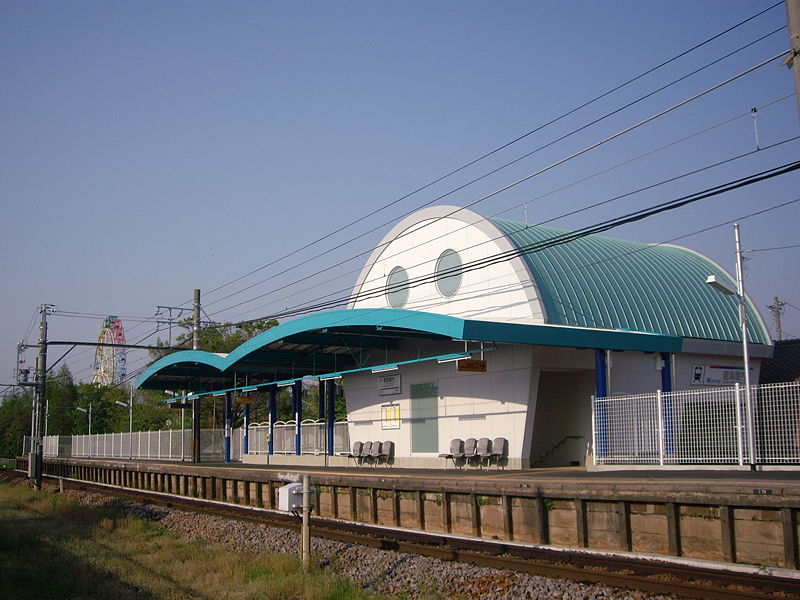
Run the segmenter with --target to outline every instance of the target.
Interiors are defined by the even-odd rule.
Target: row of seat
[[[462,460],[467,464],[477,464],[481,467],[485,461],[488,467],[493,459],[499,467],[501,459],[505,457],[507,452],[508,443],[506,438],[500,437],[491,440],[485,437],[476,440],[476,438],[467,438],[465,441],[459,438],[455,438],[451,440],[449,453],[439,454],[439,457],[445,459],[445,469],[447,466],[447,460],[452,460],[455,466],[456,460]]]
[[[363,464],[368,461],[374,464],[382,463],[388,463],[393,456],[394,452],[394,441],[369,441],[365,442],[357,441],[353,443],[352,452],[345,452],[340,455],[354,459],[357,464]]]

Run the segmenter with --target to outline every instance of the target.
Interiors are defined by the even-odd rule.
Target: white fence
[[[593,447],[595,464],[656,464],[660,465],[725,464],[800,464],[800,382],[751,386],[751,406],[748,412],[744,387],[722,388],[600,398],[592,398]]]
[[[327,429],[325,421],[303,420],[301,424],[301,454],[326,454],[327,442]],[[273,453],[278,454],[295,454],[296,450],[296,421],[279,421],[274,423],[273,434]],[[269,449],[269,423],[259,424],[255,423],[250,425],[248,446],[250,454],[266,454]],[[339,421],[334,424],[334,453],[338,453],[348,451],[350,445],[347,421]]]
[[[46,436],[43,441],[43,452],[46,457],[72,457],[81,458],[94,457],[172,460],[192,460],[192,430],[183,430],[170,430],[99,434],[70,436]],[[200,433],[201,459],[212,460],[220,460],[224,458],[224,429],[202,429]],[[231,442],[231,460],[241,461],[243,429],[238,427],[232,431]],[[30,439],[27,435],[23,446],[27,452],[30,445]]]
[[[48,457],[72,457],[81,458],[94,457],[172,460],[191,460],[192,452],[191,429],[69,436],[46,436],[43,441],[44,455]],[[301,421],[301,453],[306,454],[326,454],[327,431],[325,421]],[[222,460],[224,456],[224,429],[202,429],[201,434],[201,460]],[[275,423],[273,434],[273,452],[277,454],[295,454],[295,443],[296,425],[294,421]],[[269,450],[269,425],[253,423],[248,430],[248,454],[266,454]],[[334,423],[334,453],[348,452],[350,446],[347,421]],[[232,429],[231,444],[231,461],[240,461],[243,451],[244,428]],[[30,438],[25,436],[24,444],[25,452],[29,452]]]

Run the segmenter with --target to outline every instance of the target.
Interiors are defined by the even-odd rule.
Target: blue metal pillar
[[[663,400],[662,412],[663,410],[664,436],[664,450],[665,454],[670,455],[674,453],[673,409],[671,397],[665,397]],[[668,393],[672,391],[671,355],[668,353],[661,353],[662,364],[661,377],[661,387],[662,393]]]
[[[325,408],[325,382],[321,380],[318,380],[318,420],[323,421],[326,415]]]
[[[250,405],[245,403],[244,408],[244,422],[243,447],[242,451],[244,455],[249,453],[249,436],[250,414]]]
[[[603,349],[596,349],[595,354],[596,382],[596,397],[603,398],[607,396],[608,388],[606,351]],[[604,403],[597,406],[596,422],[597,434],[597,447],[595,450],[598,457],[604,457],[608,455],[607,440],[607,428],[606,407]]]
[[[232,396],[231,392],[225,392],[224,411],[225,422],[224,437],[224,463],[231,463],[231,444],[232,422]]]
[[[334,406],[335,388],[336,384],[334,380],[329,380],[326,382],[326,391],[327,413],[326,423],[327,429],[327,456],[334,456],[334,427],[335,417]]]
[[[296,423],[295,436],[295,455],[301,455],[301,424],[303,416],[302,413],[302,381],[298,380],[293,383],[292,390],[294,414]]]
[[[273,385],[269,389],[269,431],[268,454],[272,455],[274,452],[274,445],[273,441],[274,433],[274,425],[277,418],[277,399],[278,387]]]

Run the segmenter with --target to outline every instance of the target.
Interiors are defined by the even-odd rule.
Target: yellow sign
[[[399,429],[401,421],[400,412],[400,405],[392,403],[390,404],[385,404],[381,406],[382,410],[382,418],[381,429]]]
[[[485,360],[469,359],[462,359],[457,362],[457,370],[461,372],[480,372],[485,373],[487,370],[487,363]]]

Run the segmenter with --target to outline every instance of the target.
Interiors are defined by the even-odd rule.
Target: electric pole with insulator
[[[196,463],[200,463],[200,398],[196,396],[192,400],[192,462]],[[194,289],[194,305],[192,331],[192,346],[193,350],[199,350],[200,317],[201,311],[200,297],[201,292],[200,289]]]
[[[36,359],[35,370],[35,390],[32,415],[32,436],[29,458],[29,476],[36,490],[40,490],[42,478],[43,442],[43,433],[45,425],[46,394],[47,332],[47,314],[50,306],[43,303],[40,307],[41,316],[39,334],[39,352]]]
[[[786,303],[779,300],[777,296],[774,299],[773,304],[766,306],[772,313],[775,320],[775,341],[781,341],[782,337],[781,314]]]
[[[798,112],[800,115],[800,0],[786,0],[787,16],[790,44],[790,52],[784,63],[793,70],[795,83],[796,95],[798,106]]]

